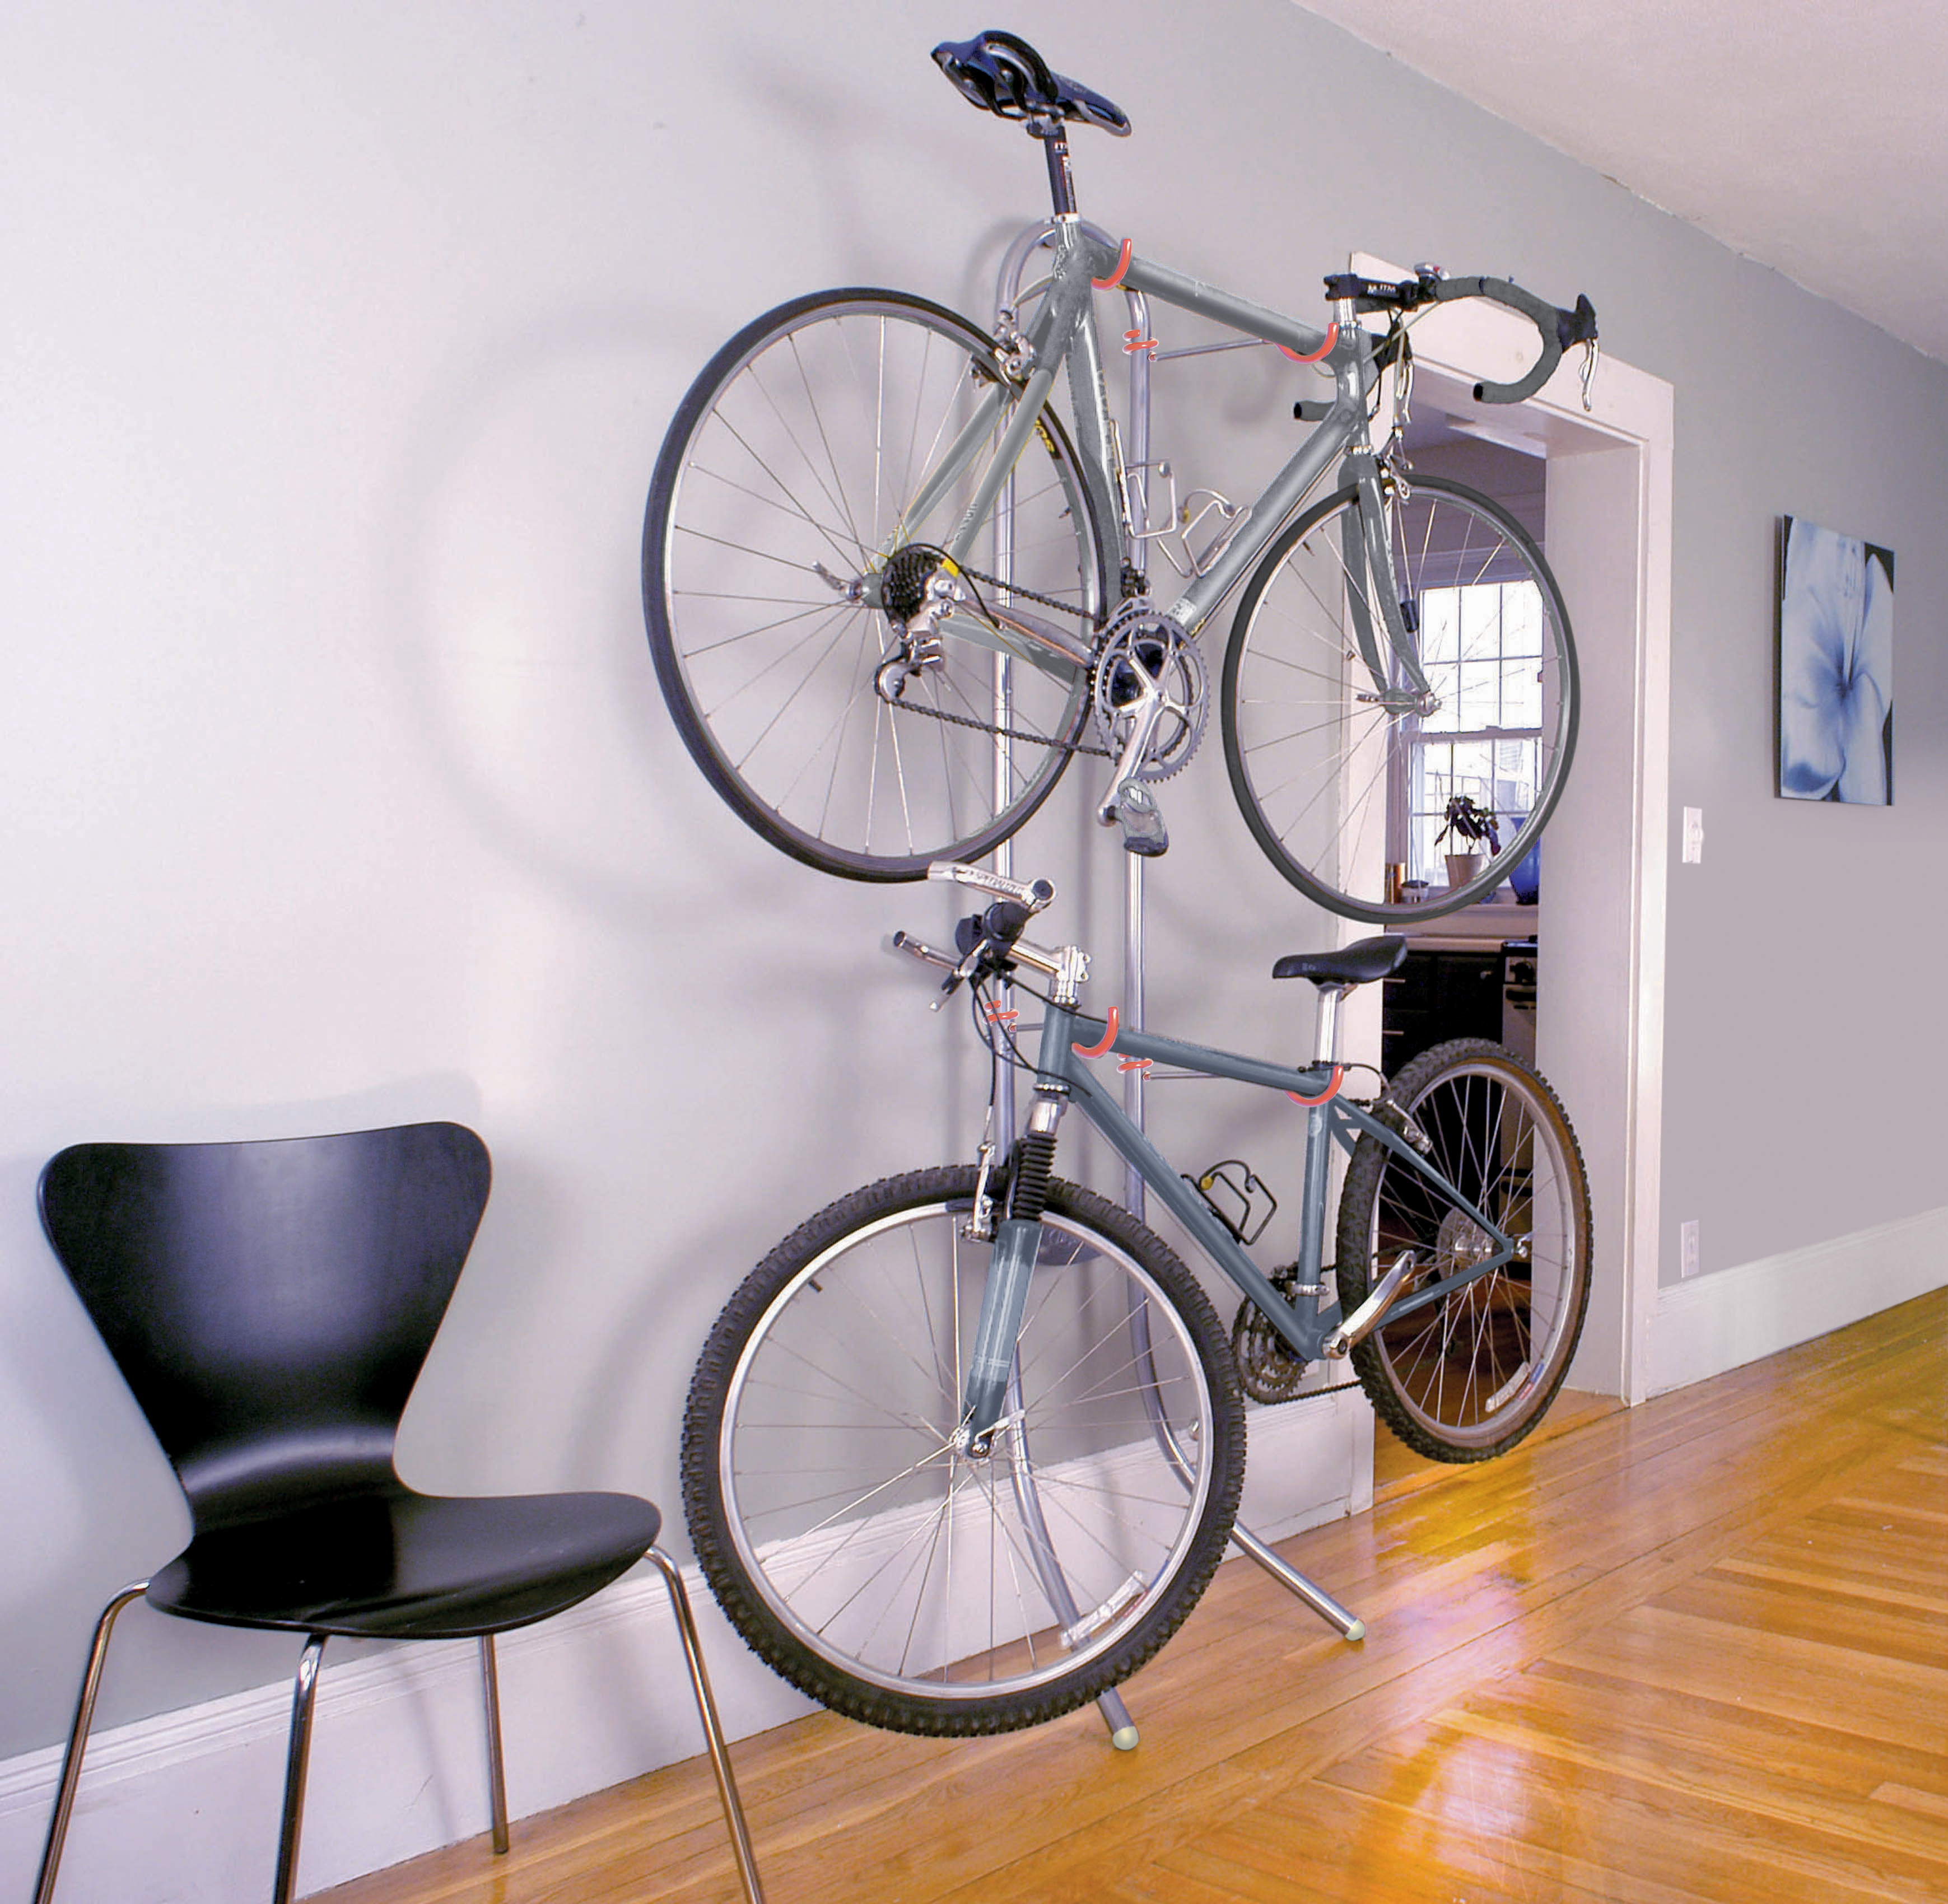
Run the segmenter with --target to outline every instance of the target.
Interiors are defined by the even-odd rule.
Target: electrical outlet
[[[1681,859],[1683,864],[1701,864],[1704,836],[1701,808],[1686,806],[1683,811],[1683,824]]]
[[[1699,1271],[1699,1225],[1697,1220],[1690,1220],[1682,1223],[1680,1231],[1680,1277],[1686,1279],[1694,1277]]]

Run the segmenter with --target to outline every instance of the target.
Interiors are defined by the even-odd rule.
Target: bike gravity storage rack
[[[1160,351],[1149,333],[1147,299],[1142,292],[1124,287],[1131,328],[1125,336],[1129,365],[1128,433],[1124,467],[1125,502],[1139,550],[1152,538],[1149,513],[1149,386],[1152,361],[1258,346],[1256,338]],[[1365,1623],[1239,1523],[1231,1530],[1230,1541],[1349,1642],[1364,1638]],[[1131,1031],[1144,1028],[1144,854],[1125,851],[1124,960],[1121,1022]],[[999,269],[996,302],[997,322],[1013,320],[1029,261],[1056,233],[1053,221],[1044,221],[1023,231],[1009,246]],[[998,653],[994,663],[994,784],[997,811],[1009,795],[1013,663]],[[1012,575],[1013,476],[997,501],[994,573],[1004,585]],[[1111,1688],[1096,1702],[1116,1747],[1127,1751],[1138,1744],[1138,1732],[1117,1689]],[[1005,1147],[1015,1130],[1015,1082],[1011,1067],[1000,1067],[995,1103],[996,1140]],[[1124,1074],[1124,1112],[1140,1130],[1144,1127],[1144,1072],[1134,1068]],[[1138,1220],[1145,1217],[1145,1185],[1134,1165],[1126,1168],[1124,1205]],[[1013,842],[1008,839],[995,848],[991,860],[994,871],[1013,877]],[[1069,1594],[1059,1574],[1043,1583],[1059,1613]],[[1167,1457],[1173,1450],[1159,1408],[1152,1410]],[[1115,241],[1099,228],[1084,223],[1084,234],[1114,248]],[[1142,1318],[1132,1316],[1140,1357],[1145,1353]]]

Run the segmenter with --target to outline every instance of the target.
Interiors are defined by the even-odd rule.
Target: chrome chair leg
[[[479,1642],[483,1680],[492,1847],[496,1856],[507,1854],[510,1844],[495,1642],[492,1634],[482,1634]]]
[[[661,1573],[672,1597],[690,1674],[745,1895],[749,1904],[764,1904],[764,1897],[746,1822],[734,1782],[727,1750],[708,1680],[700,1642],[681,1576],[675,1563],[659,1548],[652,1546],[647,1555]]]
[[[278,1862],[272,1904],[290,1904],[294,1894],[302,1807],[310,1744],[312,1718],[320,1663],[327,1636],[316,1633],[309,1636],[299,1665],[295,1685]]]
[[[107,1602],[97,1622],[64,1761],[54,1806],[34,1894],[33,1904],[49,1904],[77,1788],[82,1761],[112,1630],[120,1611],[147,1591],[147,1581],[126,1586]]]

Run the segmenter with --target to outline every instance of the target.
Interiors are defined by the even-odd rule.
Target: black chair
[[[648,1555],[668,1585],[745,1893],[762,1904],[758,1877],[687,1596],[677,1568],[656,1546],[659,1511],[645,1500],[611,1493],[454,1499],[416,1493],[398,1478],[392,1456],[398,1422],[456,1285],[486,1202],[491,1168],[482,1140],[454,1124],[425,1124],[296,1140],[188,1145],[88,1144],[64,1149],[48,1163],[39,1181],[42,1219],[57,1256],[177,1471],[193,1517],[191,1544],[157,1574],[116,1595],[98,1621],[51,1819],[35,1903],[51,1899],[106,1651],[116,1616],[138,1596],[166,1614],[306,1636],[296,1678],[275,1898],[288,1904],[295,1881],[312,1705],[322,1648],[332,1634],[392,1640],[478,1639],[483,1671],[494,1850],[508,1846],[493,1636],[573,1607]]]

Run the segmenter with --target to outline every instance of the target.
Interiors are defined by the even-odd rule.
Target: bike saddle
[[[1353,986],[1390,976],[1404,962],[1409,947],[1404,935],[1389,935],[1363,939],[1350,946],[1328,952],[1290,955],[1278,960],[1272,970],[1274,980],[1302,976],[1320,985]]]
[[[1013,33],[993,29],[964,42],[944,42],[933,48],[932,57],[954,85],[971,102],[1003,118],[1018,120],[1050,115],[1097,126],[1118,137],[1128,136],[1131,129],[1128,116],[1111,101],[1054,72],[1028,43]]]

